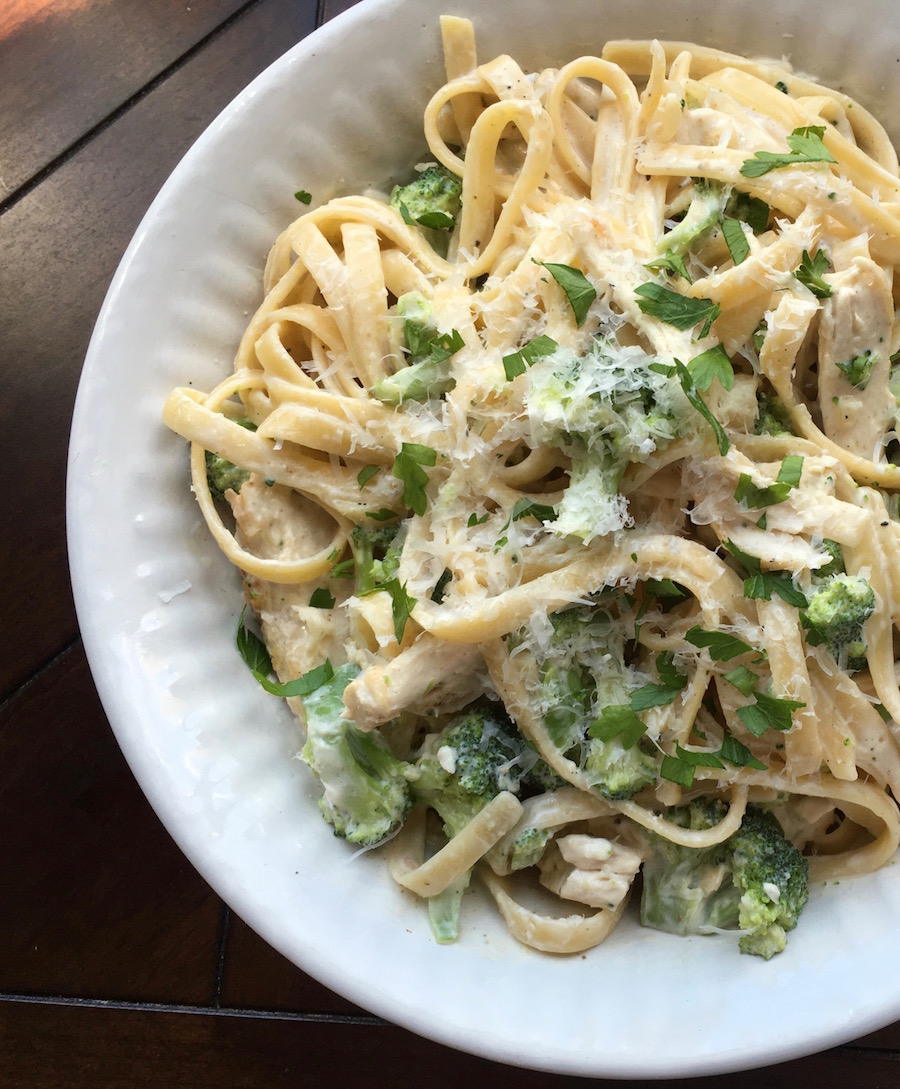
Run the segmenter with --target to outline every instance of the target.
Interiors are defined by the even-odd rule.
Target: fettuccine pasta
[[[322,781],[324,816],[352,842],[383,847],[399,886],[428,901],[439,941],[456,932],[460,900],[473,872],[480,874],[511,934],[536,949],[563,954],[596,946],[612,933],[643,873],[642,921],[681,933],[695,932],[684,918],[661,920],[647,893],[686,859],[740,869],[735,838],[753,813],[772,815],[806,882],[869,873],[890,861],[899,843],[900,691],[895,650],[900,580],[896,266],[900,260],[900,184],[896,154],[880,124],[859,104],[779,65],[676,42],[619,41],[556,68],[524,73],[509,55],[479,63],[472,23],[448,16],[441,21],[447,80],[425,106],[423,159],[390,194],[341,196],[304,212],[275,242],[265,268],[264,298],[243,334],[232,374],[210,393],[176,388],[165,405],[164,422],[191,443],[192,487],[215,542],[239,570],[266,649],[240,626],[243,654],[276,694],[286,695],[310,734],[303,756]],[[498,743],[507,755],[486,793],[469,782]],[[774,918],[790,891],[770,877],[757,894]],[[471,809],[451,812],[446,792],[462,791]],[[378,797],[379,828],[368,822],[369,793]],[[740,928],[747,933],[748,890],[742,885]],[[473,752],[458,739],[480,721]],[[725,887],[690,885],[696,901]]]

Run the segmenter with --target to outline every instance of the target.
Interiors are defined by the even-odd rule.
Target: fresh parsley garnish
[[[670,578],[656,579],[650,578],[645,581],[645,591],[650,596],[678,601],[684,600],[691,595],[688,590]]]
[[[630,703],[632,710],[636,712],[659,706],[665,706],[671,704],[688,683],[688,677],[673,666],[673,656],[671,652],[657,656],[656,660],[660,683],[651,682],[640,687],[630,693]]]
[[[404,201],[398,201],[397,207],[405,223],[410,226],[419,226],[436,230],[452,230],[455,224],[455,218],[448,213],[437,211],[425,212],[417,217],[413,217]]]
[[[744,177],[755,178],[762,176],[774,169],[807,163],[836,161],[823,142],[825,130],[824,126],[805,126],[794,130],[786,139],[791,152],[783,153],[764,151],[757,151],[751,159],[745,160],[741,167],[740,172]]]
[[[760,487],[754,484],[749,474],[741,473],[734,494],[734,499],[750,509],[759,509],[782,502],[786,499],[791,491],[799,485],[802,473],[803,457],[799,455],[790,455],[784,458],[774,483]]]
[[[542,523],[556,520],[557,512],[555,508],[549,505],[543,504],[524,496],[517,500],[508,519],[501,529],[502,536],[495,542],[494,549],[495,554],[508,544],[508,537],[505,531],[515,522],[527,517],[533,517]]]
[[[724,389],[729,392],[734,386],[734,372],[732,364],[723,345],[720,343],[694,357],[686,364],[695,389],[706,392],[717,378]]]
[[[753,756],[749,749],[729,734],[725,734],[718,755],[727,762],[739,767],[744,766],[760,770],[766,770],[766,765]]]
[[[327,588],[319,587],[313,591],[310,598],[309,605],[312,607],[322,609],[330,609],[334,607],[336,599]]]
[[[732,218],[725,218],[722,222],[722,232],[730,254],[735,265],[739,265],[749,256],[750,246],[740,221]]]
[[[682,331],[688,330],[702,321],[703,325],[698,339],[705,337],[720,313],[720,305],[705,298],[685,296],[662,285],[651,282],[647,282],[635,288],[635,293],[638,297],[638,304],[642,312],[650,316],[656,317]]]
[[[744,581],[744,597],[755,600],[770,601],[773,594],[799,609],[805,609],[808,603],[804,592],[794,586],[793,579],[789,571],[763,571],[763,563],[756,556],[741,550],[733,541],[727,540],[724,545],[728,550],[740,563],[747,575]]]
[[[739,190],[734,190],[726,205],[725,216],[747,223],[755,235],[763,232],[767,228],[770,212],[770,206],[761,199],[750,195]]]
[[[510,519],[503,528],[507,528],[510,524],[526,517],[533,517],[541,522],[554,521],[557,517],[557,511],[553,506],[540,503],[527,497],[520,497],[514,505]]]
[[[596,290],[581,270],[568,265],[550,262],[534,261],[547,269],[564,292],[572,308],[577,327],[580,327],[585,321],[589,308],[596,298],[597,294]]]
[[[395,511],[388,508],[381,508],[377,510],[366,511],[366,516],[374,521],[382,522],[391,520],[398,517]]]
[[[754,691],[760,679],[758,674],[743,665],[739,665],[735,669],[723,674],[723,678],[745,696],[749,697]]]
[[[646,726],[630,705],[626,704],[606,705],[602,710],[599,717],[592,722],[587,731],[590,737],[604,742],[608,742],[618,738],[624,749],[631,749],[646,732]]]
[[[835,364],[853,386],[863,391],[870,381],[876,358],[869,348],[863,352],[846,361],[836,362]]]
[[[464,347],[464,340],[458,330],[453,329],[448,332],[438,332],[428,325],[419,321],[407,320],[404,324],[404,338],[411,360],[418,363],[427,361],[436,364],[443,362]]]
[[[294,193],[295,199],[306,205],[310,205],[312,197],[309,192],[301,189]]]
[[[367,465],[358,473],[357,478],[358,485],[362,489],[380,470],[380,466],[374,465]]]
[[[805,707],[805,702],[774,697],[761,693],[756,693],[755,702],[738,709],[737,714],[746,727],[754,736],[759,737],[770,728],[782,732],[789,730],[793,723],[792,717],[795,710]]]
[[[422,466],[434,466],[436,462],[436,450],[420,444],[404,442],[393,463],[392,475],[404,483],[403,502],[418,515],[422,517],[427,507],[427,500],[425,490],[429,478]]]
[[[781,571],[767,571],[753,575],[745,579],[743,585],[743,596],[749,599],[762,600],[770,600],[773,593],[790,605],[800,608],[808,608],[808,602],[804,593],[795,586],[790,573]]]
[[[379,585],[376,589],[385,591],[390,595],[392,604],[392,617],[395,636],[398,644],[402,642],[406,624],[414,607],[417,603],[417,599],[409,595],[406,590],[406,584],[400,584],[399,579],[395,577]]]
[[[721,761],[711,754],[696,753],[682,749],[681,745],[676,745],[677,755],[665,755],[660,765],[660,777],[684,788],[690,787],[693,783],[695,775],[695,770],[698,764],[705,766],[722,767]]]
[[[239,617],[236,638],[236,646],[242,658],[259,684],[268,692],[276,696],[289,698],[306,696],[333,678],[334,672],[330,659],[292,681],[284,683],[271,681],[269,677],[273,669],[270,655],[263,642],[256,634],[246,627],[244,620],[246,605]]]
[[[663,271],[673,273],[685,279],[688,283],[692,283],[692,279],[687,270],[683,256],[671,250],[667,250],[666,253],[649,262],[645,262],[644,267],[652,271]]]
[[[524,372],[540,358],[553,353],[558,347],[557,342],[548,336],[540,335],[528,342],[515,352],[502,357],[506,378],[510,381]]]
[[[447,586],[452,580],[452,572],[449,568],[445,568],[431,593],[430,598],[432,602],[439,604],[443,601],[444,593]]]
[[[662,778],[676,783],[686,788],[692,786],[696,767],[706,767],[723,768],[723,761],[739,767],[749,767],[765,771],[765,765],[752,755],[749,749],[727,733],[723,738],[721,748],[713,753],[686,749],[676,743],[676,754],[664,756],[660,772]]]
[[[822,278],[822,273],[828,270],[830,263],[828,255],[820,248],[812,258],[807,250],[803,250],[801,264],[794,273],[795,278],[804,285],[817,297],[823,299],[830,297],[832,293],[830,287]]]
[[[687,631],[685,638],[694,646],[708,649],[713,660],[723,662],[729,661],[733,658],[745,653],[754,652],[754,648],[734,635],[722,632],[714,632],[706,630],[699,626],[694,626]]]
[[[723,456],[727,453],[730,447],[730,441],[724,429],[704,401],[695,386],[694,381],[687,367],[676,359],[672,365],[652,362],[649,366],[652,371],[670,376],[677,375],[683,390],[689,402],[701,415],[713,431],[719,452]]]

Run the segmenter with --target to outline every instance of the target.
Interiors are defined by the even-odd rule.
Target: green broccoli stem
[[[308,737],[300,755],[318,777],[323,788],[320,807],[327,822],[333,826],[335,833],[363,846],[374,846],[390,836],[403,824],[413,804],[408,779],[409,766],[392,755],[385,741],[376,731],[365,733],[343,717],[343,691],[360,670],[354,663],[347,663],[336,670],[332,679],[302,698]]]
[[[458,940],[462,900],[464,894],[470,883],[471,871],[468,871],[448,886],[440,893],[428,898],[427,905],[431,929],[436,941],[440,944],[452,944]]]

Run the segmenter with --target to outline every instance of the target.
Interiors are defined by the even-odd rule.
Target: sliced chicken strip
[[[483,693],[486,672],[480,650],[474,645],[448,643],[424,632],[413,644],[388,662],[376,661],[349,684],[344,693],[345,713],[361,730],[370,730],[394,718],[405,709],[414,708],[420,715],[439,708],[442,713],[461,709]]]
[[[277,584],[251,576],[245,578],[245,596],[259,619],[264,640],[277,675],[284,682],[294,679],[328,658],[342,660],[342,646],[351,635],[342,610],[314,608],[309,605],[311,591],[328,580],[292,585]],[[268,486],[254,473],[237,494],[230,493],[229,498],[237,526],[237,536],[241,546],[263,558],[281,558],[304,554],[326,545],[333,533],[333,525],[318,507],[298,494],[280,485]],[[291,707],[299,714],[299,700],[291,700]],[[340,584],[334,583],[339,592],[348,592]]]
[[[854,454],[873,460],[880,460],[886,433],[892,429],[897,406],[889,387],[891,334],[894,312],[890,277],[870,258],[857,256],[844,269],[830,278],[831,294],[824,302],[819,324],[818,398],[823,418],[823,430],[827,436]],[[856,359],[858,368],[870,374],[860,380],[853,372]]]
[[[562,898],[576,901],[592,907],[612,908],[618,906],[627,895],[643,860],[643,854],[634,848],[609,839],[576,833],[561,837],[550,845],[539,863],[541,884]]]

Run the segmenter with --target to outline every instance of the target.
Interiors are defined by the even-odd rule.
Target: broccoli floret
[[[610,799],[627,799],[657,779],[658,760],[644,739],[632,740],[617,736],[604,740],[590,735],[592,725],[606,708],[629,704],[630,674],[624,663],[625,626],[604,608],[578,606],[551,615],[552,634],[540,648],[535,650],[541,686],[538,700],[545,727],[554,745],[586,774],[599,793]]]
[[[803,620],[808,642],[814,645],[825,643],[835,660],[844,668],[856,670],[864,667],[867,650],[863,635],[863,626],[875,610],[875,593],[863,576],[840,573],[821,581],[808,598],[809,603]]]
[[[785,837],[778,821],[771,813],[749,806],[738,831],[728,841],[732,852],[731,865],[734,884],[741,892],[738,926],[744,932],[739,942],[740,952],[761,956],[768,960],[786,947],[786,933],[795,927],[808,897],[808,862]]]
[[[390,197],[390,204],[400,212],[404,220],[431,229],[452,230],[461,205],[462,180],[439,164],[433,164],[420,173],[409,184],[395,186]]]
[[[413,768],[412,787],[416,800],[435,810],[441,819],[448,839],[454,837],[501,791],[528,792],[552,773],[546,768],[535,750],[519,733],[501,707],[482,701],[453,718],[438,735],[431,738]],[[469,882],[468,873],[441,893],[429,899],[429,916],[436,941],[443,943],[455,941],[458,935],[459,917],[462,896]],[[526,829],[513,848],[521,866],[534,864],[537,860],[525,861],[522,853],[536,850],[535,838]]]
[[[484,701],[453,718],[439,734],[430,739],[426,750],[415,763],[412,788],[417,799],[435,810],[441,818],[448,838],[457,835],[501,790],[518,794],[524,783],[527,788],[531,771],[540,761],[538,754],[518,732],[501,707]]]
[[[230,490],[237,493],[249,477],[249,472],[237,466],[230,461],[211,452],[206,450],[205,457],[207,480],[211,495],[215,499],[224,499],[226,491]],[[241,426],[252,431],[256,431],[256,425],[248,419],[242,419],[235,421]]]
[[[842,549],[838,541],[825,538],[822,542],[822,547],[831,556],[831,560],[825,565],[815,570],[812,575],[814,581],[819,582],[829,579],[838,574],[844,574],[846,570],[844,562]]]
[[[371,528],[358,526],[352,530],[349,541],[354,560],[356,594],[364,595],[372,592],[396,576],[402,549],[402,542],[397,541],[399,526],[396,522]]]
[[[342,718],[344,689],[360,670],[349,662],[337,669],[332,679],[302,698],[306,722],[307,739],[300,755],[320,780],[324,792],[319,804],[325,818],[337,834],[356,844],[374,846],[392,835],[404,822],[413,804],[409,781],[410,765],[395,758],[378,731],[362,732],[350,721]]]
[[[445,333],[439,332],[433,323],[431,306],[421,293],[413,292],[401,296],[396,305],[395,316],[402,329],[402,347],[408,364],[393,374],[378,380],[371,389],[372,395],[386,404],[398,405],[405,401],[423,402],[443,396],[455,387],[455,379],[451,376],[449,360],[464,345],[460,334],[455,330]]]
[[[596,537],[620,530],[630,523],[626,499],[617,491],[628,464],[646,461],[653,451],[675,438],[687,423],[691,410],[680,385],[651,369],[652,359],[639,348],[606,342],[597,344],[585,357],[560,349],[530,367],[526,392],[526,408],[535,442],[555,445],[572,459],[569,483],[559,507],[553,530],[562,535],[575,535],[588,543]]]
[[[661,238],[658,251],[683,257],[689,250],[718,224],[722,216],[726,201],[725,191],[722,186],[702,178],[694,179],[693,191],[689,208],[681,221]]]
[[[759,435],[794,435],[790,413],[782,401],[776,395],[760,394],[758,398],[758,413],[755,425],[755,433]]]
[[[593,739],[583,769],[591,778],[599,791],[610,800],[627,800],[643,787],[655,781],[658,773],[658,765],[652,754],[646,751],[637,744],[628,746],[618,739],[601,742]]]
[[[544,828],[526,827],[516,838],[513,844],[509,859],[509,869],[514,871],[536,865],[542,856],[546,847],[553,835],[553,830]]]
[[[747,809],[740,828],[724,842],[701,849],[680,846],[654,835],[652,853],[644,863],[641,920],[643,925],[679,935],[698,934],[734,929],[740,930],[739,951],[768,959],[785,948],[787,932],[795,927],[808,896],[808,862],[785,837],[778,821],[772,814],[752,806]],[[703,829],[715,826],[726,814],[725,804],[716,800],[700,799],[672,810],[666,816],[684,828]]]

